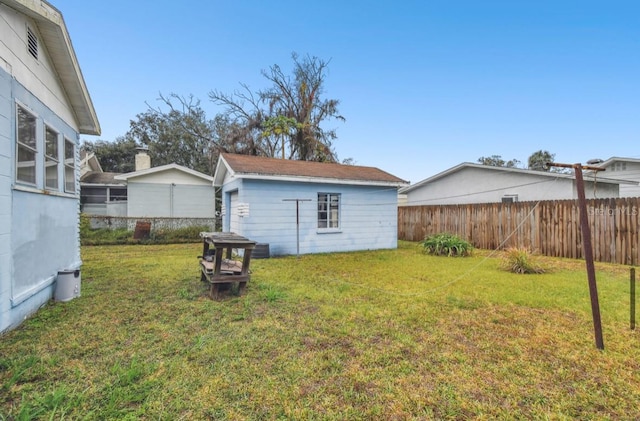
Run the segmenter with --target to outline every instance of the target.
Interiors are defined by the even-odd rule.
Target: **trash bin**
[[[80,270],[76,269],[77,270],[63,270],[58,272],[56,282],[54,297],[55,301],[60,301],[64,302],[72,300],[72,299],[80,296],[81,281]]]

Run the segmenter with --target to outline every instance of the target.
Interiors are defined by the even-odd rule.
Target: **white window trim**
[[[38,158],[42,148],[40,144],[40,140],[38,134],[38,127],[39,115],[29,107],[18,101],[15,101],[15,133],[14,137],[15,155],[14,160],[15,168],[14,177],[16,184],[32,187],[37,187],[39,179]],[[19,140],[19,107],[27,113],[31,115],[35,120],[35,148],[22,143]],[[19,168],[19,150],[21,145],[34,152],[34,182],[32,183],[24,180],[20,180],[18,176]]]
[[[77,178],[77,173],[78,169],[76,156],[78,152],[76,143],[64,135],[63,145],[64,145],[62,153],[63,159],[64,170],[63,175],[63,183],[64,187],[63,190],[66,194],[70,194],[75,195],[78,193]],[[66,149],[67,142],[71,144],[73,148],[73,166],[72,164],[73,172],[73,190],[67,190],[67,168],[72,168],[67,164]]]
[[[31,193],[36,193],[69,198],[79,199],[78,166],[78,144],[65,134],[57,125],[43,120],[40,114],[36,112],[30,107],[18,99],[14,99],[14,121],[13,146],[15,153],[13,158],[14,172],[12,187],[15,190]],[[28,146],[19,142],[18,129],[19,124],[18,119],[18,106],[35,118],[36,129],[35,152],[35,183],[31,183],[18,178],[18,163],[19,145],[33,149]],[[46,187],[46,163],[47,159],[46,150],[46,127],[48,127],[54,132],[58,133],[58,188],[55,189]],[[69,141],[74,147],[73,161],[74,171],[74,191],[67,191],[65,183],[65,170],[66,166],[64,162],[65,157],[64,152],[65,141]]]
[[[330,220],[330,209],[329,205],[331,202],[331,196],[338,196],[337,223],[337,227],[319,227],[318,224],[320,220],[319,217],[319,211],[316,207],[316,221],[317,233],[327,234],[328,233],[338,233],[342,232],[342,193],[318,192],[317,194],[318,200],[317,204],[320,205],[319,198],[320,195],[327,195],[327,225],[329,225]]]
[[[43,157],[44,155],[43,164],[43,170],[44,188],[49,191],[60,191],[60,170],[61,154],[60,141],[61,135],[59,130],[58,130],[52,125],[45,122],[44,125],[44,138]],[[49,130],[56,134],[56,157],[47,154],[47,131]],[[55,165],[56,171],[56,186],[54,187],[47,186],[47,167],[50,162],[55,162],[51,166]]]

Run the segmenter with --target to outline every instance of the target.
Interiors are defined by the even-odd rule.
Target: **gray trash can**
[[[54,296],[55,301],[60,301],[64,302],[72,300],[72,299],[80,296],[81,281],[80,270],[76,269],[77,270],[64,270],[58,271]]]

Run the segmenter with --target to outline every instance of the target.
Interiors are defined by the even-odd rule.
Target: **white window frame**
[[[25,184],[31,186],[36,186],[38,178],[37,161],[39,151],[38,146],[38,115],[27,107],[16,102],[16,117],[15,121],[16,133],[15,139],[16,149],[15,164],[16,162],[15,177],[16,183]],[[33,145],[26,144],[21,141],[20,118],[20,113],[22,112],[30,116],[33,120],[33,125],[32,129],[33,133]],[[20,178],[20,172],[21,168],[29,168],[29,167],[33,168],[33,177],[28,177],[30,179]],[[20,153],[21,149],[25,150],[33,155],[33,160],[31,161],[26,160],[21,162],[20,158],[21,154]]]
[[[45,189],[50,190],[58,191],[60,186],[59,179],[60,147],[60,133],[48,124],[44,124],[44,131],[45,142],[44,151],[44,183]],[[49,155],[49,145],[51,144],[55,145],[55,149],[53,155]],[[55,137],[51,142],[49,138],[49,133],[52,133]],[[50,180],[54,180],[54,184],[49,185]],[[49,177],[49,171],[53,176],[55,177]]]
[[[64,137],[64,145],[63,149],[64,163],[64,190],[66,193],[75,194],[77,189],[76,188],[76,146],[74,142],[66,137]],[[69,156],[67,148],[68,144],[72,147],[70,156]],[[71,180],[68,179],[71,177]]]
[[[341,194],[337,193],[319,192],[317,196],[318,200],[317,213],[317,228],[321,231],[335,231],[340,229],[341,225]]]

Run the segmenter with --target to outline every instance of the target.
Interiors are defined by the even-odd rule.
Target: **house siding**
[[[408,191],[406,205],[437,205],[483,203],[501,202],[503,197],[509,195],[517,195],[517,201],[552,200],[560,200],[577,198],[574,179],[564,178],[553,178],[546,175],[538,175],[534,172],[528,173],[505,172],[472,167],[467,167]],[[618,197],[618,185],[598,183],[595,188],[592,182],[585,181],[585,190],[589,198],[598,197]]]
[[[161,184],[149,183],[129,182],[128,187],[127,212],[129,217],[179,217],[212,218],[214,214],[214,190],[211,184],[204,185]]]
[[[636,183],[640,182],[640,163],[629,161],[621,161],[625,163],[625,170],[614,169],[612,165],[606,166],[606,171],[603,176],[616,179],[634,181],[636,185],[628,185],[620,184],[620,197],[640,197],[640,185]]]
[[[299,203],[299,221],[300,239],[299,250],[301,254],[388,248],[397,248],[397,189],[393,187],[369,186],[360,186],[303,182],[281,182],[260,180],[240,179],[225,184],[223,191],[223,200],[226,212],[223,218],[223,230],[229,230],[232,217],[237,216],[232,214],[230,206],[231,193],[237,191],[239,208],[244,208],[245,215],[238,217],[238,233],[260,243],[269,243],[271,254],[276,255],[296,254],[297,248],[296,204],[292,199],[302,199]],[[340,226],[338,230],[330,231],[317,228],[317,193],[333,193],[340,194]]]
[[[61,270],[79,268],[81,264],[80,255],[78,216],[79,198],[77,194],[66,194],[61,191],[44,194],[43,160],[39,153],[37,161],[37,184],[26,189],[14,184],[15,125],[14,118],[16,100],[34,112],[40,128],[45,122],[76,143],[76,164],[75,185],[78,192],[78,133],[48,106],[8,73],[6,67],[0,70],[0,243],[0,333],[18,325],[28,316],[33,313],[52,297],[57,273]],[[38,148],[41,152],[44,146],[40,137]]]
[[[12,324],[10,299],[12,282],[11,273],[12,269],[10,248],[12,219],[11,210],[12,206],[11,185],[11,175],[13,171],[12,155],[11,126],[11,77],[4,69],[0,67],[0,333],[7,326]]]
[[[38,40],[42,41],[43,37],[37,30],[38,26],[28,17],[0,3],[0,31],[2,35],[2,43],[0,43],[0,61],[6,61],[5,68],[11,69],[12,77],[20,84],[28,87],[33,96],[39,98],[51,110],[77,131],[74,115],[67,102],[67,97],[50,60],[43,42],[38,43],[39,52],[37,61],[28,53],[27,48],[26,29],[27,25],[36,33]]]

